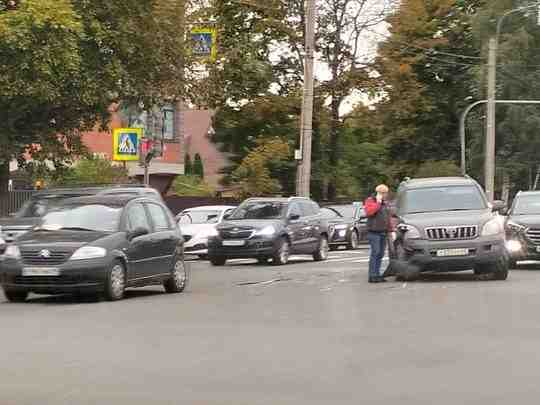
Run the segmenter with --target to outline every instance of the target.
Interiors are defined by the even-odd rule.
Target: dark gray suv
[[[476,274],[493,273],[496,279],[503,280],[508,276],[508,256],[505,246],[503,218],[497,213],[505,207],[501,202],[489,203],[482,189],[476,181],[467,177],[443,177],[408,180],[402,183],[397,191],[396,214],[398,223],[395,238],[391,244],[390,254],[391,262],[388,274],[395,274],[401,279],[410,279],[416,277],[422,272],[448,272],[469,270],[473,269]]]

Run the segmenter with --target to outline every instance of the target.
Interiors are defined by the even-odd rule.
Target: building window
[[[163,115],[163,138],[166,140],[174,140],[174,110],[171,106],[167,106],[162,109]]]

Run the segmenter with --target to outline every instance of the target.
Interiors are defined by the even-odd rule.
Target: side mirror
[[[300,219],[300,215],[296,214],[290,214],[289,216],[289,220],[292,221],[296,221]]]
[[[497,200],[493,202],[492,206],[492,210],[495,212],[502,213],[505,211],[506,211],[506,205],[504,202],[504,201]]]
[[[225,220],[229,219],[232,213],[226,213],[225,215],[224,213],[223,219]]]
[[[141,227],[137,227],[137,228],[130,232],[129,232],[128,236],[129,240],[132,240],[138,237],[143,236],[149,234],[149,230],[145,228]]]

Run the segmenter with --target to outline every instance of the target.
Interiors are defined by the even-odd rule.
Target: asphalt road
[[[410,404],[537,404],[540,391],[537,374],[540,362],[540,273],[534,266],[513,271],[507,281],[481,281],[466,273],[443,276],[426,276],[420,281],[406,284],[394,282],[373,285],[367,284],[367,251],[333,253],[329,263],[317,263],[299,258],[287,267],[260,266],[250,262],[235,262],[223,268],[212,268],[205,262],[191,262],[192,282],[188,293],[168,296],[158,288],[130,291],[126,300],[117,303],[77,301],[71,297],[33,297],[27,304],[8,304],[0,294],[0,405],[173,404]]]

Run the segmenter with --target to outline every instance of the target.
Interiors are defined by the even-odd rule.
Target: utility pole
[[[296,190],[298,196],[310,197],[311,166],[313,119],[314,77],[314,59],[315,37],[316,11],[316,0],[305,0],[306,25],[305,30],[305,44],[306,52],[304,64],[304,85],[300,132],[300,159],[298,167]]]
[[[488,95],[487,110],[486,137],[485,146],[485,187],[487,196],[490,202],[494,202],[495,176],[495,156],[496,134],[496,65],[498,42],[498,38],[494,37],[489,40],[488,71],[488,82],[487,97]]]

